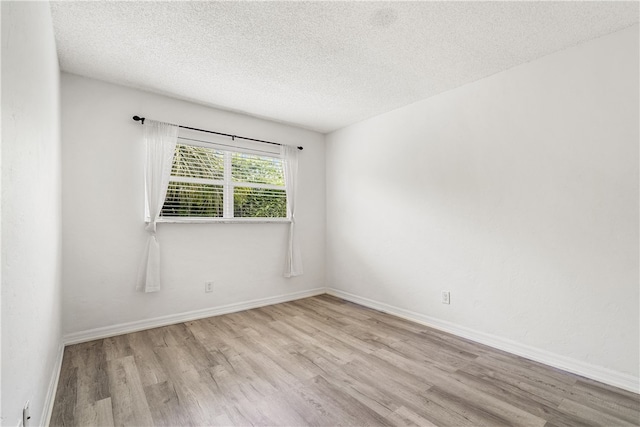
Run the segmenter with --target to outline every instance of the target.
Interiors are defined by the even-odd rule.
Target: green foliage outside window
[[[284,190],[259,189],[247,187],[236,187],[234,190],[234,217],[258,217],[269,218],[286,217],[286,195]]]
[[[267,189],[239,186],[234,188],[234,217],[286,217],[286,195],[284,190]],[[258,184],[267,184],[284,186],[284,177],[282,169],[282,162],[278,159],[268,158],[240,153],[232,153],[232,177],[234,182],[243,182]]]
[[[178,144],[174,157],[170,182],[161,215],[167,217],[205,217],[222,218],[224,210],[224,175],[225,152],[209,148]],[[271,218],[286,217],[286,193],[284,189],[284,177],[281,159],[233,152],[225,154],[231,159],[231,177],[234,184],[232,198],[234,218]],[[283,188],[256,188],[250,184],[276,186]],[[181,179],[191,179],[196,178],[198,182],[181,182]]]

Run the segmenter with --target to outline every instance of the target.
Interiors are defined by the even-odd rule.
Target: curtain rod
[[[228,134],[219,132],[190,127],[178,125],[179,128],[187,129],[201,132],[215,134],[230,137],[235,141],[235,138],[257,142],[269,144],[274,145],[283,146],[284,144],[268,141],[256,139],[235,135]],[[133,121],[139,121],[144,125],[145,117],[141,117],[137,116],[133,116]],[[300,150],[304,150],[302,146],[296,147]]]

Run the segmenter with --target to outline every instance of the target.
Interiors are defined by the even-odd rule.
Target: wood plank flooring
[[[51,421],[52,426],[171,426],[204,425],[311,426],[415,426],[640,426],[640,396],[351,303],[326,295],[291,302],[215,317],[70,346],[66,348]]]

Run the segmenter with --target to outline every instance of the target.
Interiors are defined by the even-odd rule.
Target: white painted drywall
[[[639,361],[638,168],[639,140],[638,25],[570,48],[434,97],[355,124],[327,136],[327,285],[339,290],[546,351],[638,378]],[[440,304],[441,290],[451,291],[451,305]]]
[[[231,113],[70,74],[62,73],[63,253],[63,327],[66,334],[124,323],[133,322],[324,287],[325,261],[325,213],[324,138],[321,134],[244,115]],[[205,129],[304,146],[299,163],[299,195],[297,225],[300,235],[305,275],[287,280],[282,276],[289,224],[158,224],[162,264],[162,288],[160,292],[147,294],[134,292],[137,270],[147,236],[144,230],[144,203],[142,126],[131,119],[135,115]],[[214,293],[204,293],[204,282],[214,280]]]
[[[0,134],[0,424],[2,424],[2,386],[1,388],[2,380],[2,333],[1,329],[2,321],[2,251],[2,200],[1,196],[2,182],[2,137]],[[2,7],[0,5],[0,45],[2,40],[1,27]],[[1,77],[0,80],[0,95],[2,92],[2,88]],[[1,117],[0,119],[0,130],[1,128]],[[0,63],[1,65],[1,58]]]
[[[31,425],[40,425],[45,422],[41,418],[46,409],[49,388],[55,372],[61,337],[61,323],[60,300],[61,296],[60,253],[61,214],[59,70],[49,6],[47,2],[2,2],[2,192],[2,425],[15,426],[22,417],[22,409],[25,401],[30,400]]]

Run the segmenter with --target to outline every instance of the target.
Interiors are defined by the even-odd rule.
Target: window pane
[[[219,185],[198,184],[190,183],[170,182],[165,203],[161,212],[161,216],[180,217],[223,217],[223,187]]]
[[[176,147],[171,174],[172,176],[189,177],[210,179],[223,180],[224,156],[222,151],[207,148],[178,144]]]
[[[241,187],[234,188],[234,217],[242,218],[255,217],[286,217],[286,194],[285,190],[281,190]]]
[[[282,164],[282,160],[278,158],[266,157],[240,153],[232,153],[232,177],[234,182],[242,182],[277,185],[284,186],[284,177]]]

